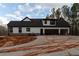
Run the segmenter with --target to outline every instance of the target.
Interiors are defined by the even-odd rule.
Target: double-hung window
[[[26,28],[26,31],[29,32],[30,32],[30,28]]]

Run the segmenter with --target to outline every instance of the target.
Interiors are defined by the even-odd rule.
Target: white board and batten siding
[[[53,27],[55,28],[49,27],[44,27],[46,28],[42,27],[22,27],[22,32],[20,33],[24,34],[31,33],[35,33],[40,34],[40,29],[44,29],[42,30],[49,29],[59,29],[57,30],[62,29],[67,29],[69,34],[69,27],[66,28],[62,27],[64,28],[59,27],[61,28]],[[19,34],[19,27],[13,27],[13,33],[15,33]],[[30,31],[29,32],[25,30],[27,29],[25,28],[30,28]]]
[[[19,28],[17,27],[13,27],[13,33],[19,33]]]
[[[27,31],[26,30],[27,27],[22,27],[22,33],[40,33],[40,28],[37,28],[33,27],[35,28],[31,27],[30,26],[30,31],[29,32]]]
[[[34,28],[28,27],[30,28],[30,31],[29,32],[25,30],[27,29],[25,28],[29,28],[27,27],[22,27],[22,32],[21,33],[40,33],[40,28]],[[19,27],[13,27],[13,33],[19,33]]]

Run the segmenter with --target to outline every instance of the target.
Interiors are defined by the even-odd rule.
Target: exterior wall
[[[43,35],[45,33],[45,29],[58,29],[60,34],[60,29],[67,29],[69,34],[69,27],[30,27],[30,32],[27,32],[26,29],[27,28],[29,27],[22,27],[22,31],[23,32],[19,33],[19,27],[13,27],[13,33],[8,32],[13,35],[13,34],[17,35],[17,34],[21,35],[19,34],[26,34],[30,33],[34,34],[32,33],[36,34],[40,34],[40,29],[43,29]]]
[[[31,33],[40,33],[40,29],[42,28],[31,28]]]
[[[26,28],[29,28],[27,27],[22,27],[22,33],[40,33],[40,28],[33,27],[32,29],[30,26],[30,32],[26,31]]]
[[[24,27],[22,27],[22,33],[27,33],[29,32],[26,32],[26,28]]]
[[[45,24],[45,20],[42,21],[44,26],[50,26],[48,25],[52,26],[56,26],[56,22],[55,20],[55,24],[51,25],[50,22],[50,20],[47,20],[47,24]]]
[[[19,33],[19,28],[17,27],[13,27],[13,33]]]
[[[45,26],[50,25],[50,20],[47,20],[47,24],[45,24],[45,20],[42,21],[44,26],[45,25],[47,25]]]

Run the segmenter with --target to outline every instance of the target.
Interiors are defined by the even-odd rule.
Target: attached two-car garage
[[[41,34],[48,35],[65,35],[69,34],[69,29],[41,29]]]

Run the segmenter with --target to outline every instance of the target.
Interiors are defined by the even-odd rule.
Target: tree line
[[[75,3],[71,5],[73,6],[69,7],[68,5],[63,5],[62,8],[59,8],[55,10],[55,8],[52,8],[52,13],[51,14],[46,16],[47,19],[51,19],[58,18],[56,19],[63,18],[68,22],[69,22],[70,26],[71,26],[70,29],[70,35],[79,35],[79,3]]]
[[[0,36],[5,35],[9,34],[8,33],[8,29],[4,26],[0,25]]]

